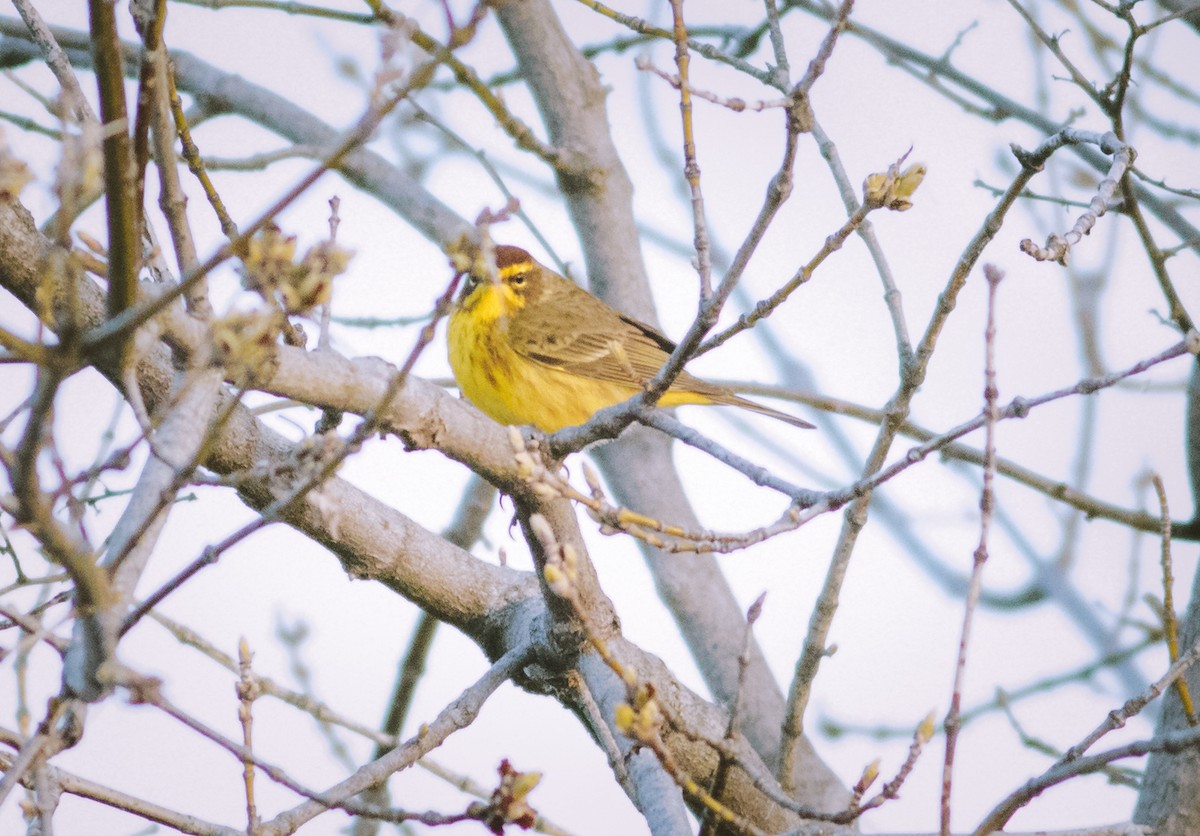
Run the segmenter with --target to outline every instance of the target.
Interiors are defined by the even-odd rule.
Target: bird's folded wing
[[[514,350],[532,360],[582,377],[640,387],[662,367],[675,345],[667,338],[649,326],[623,316],[615,318],[605,317],[599,322],[576,321],[567,324],[549,321],[537,310],[527,310],[510,324],[509,335]]]

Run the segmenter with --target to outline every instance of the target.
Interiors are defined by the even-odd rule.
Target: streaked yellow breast
[[[449,359],[455,378],[464,395],[482,411],[498,422],[511,425],[531,424],[545,432],[583,423],[598,409],[620,402],[635,393],[635,388],[573,375],[521,356],[510,346],[508,326],[512,316],[519,314],[520,300],[504,285],[482,284],[453,311],[449,323]]]

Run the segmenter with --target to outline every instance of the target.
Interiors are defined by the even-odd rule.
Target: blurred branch
[[[133,304],[137,295],[141,209],[136,203],[134,189],[135,178],[125,98],[121,48],[117,33],[114,5],[106,0],[89,0],[91,27],[90,38],[99,92],[103,140],[108,239],[108,317],[117,318]]]
[[[321,792],[310,789],[293,778],[283,769],[259,758],[247,747],[237,743],[186,713],[163,696],[154,682],[126,672],[124,684],[132,690],[136,702],[152,705],[196,733],[261,771],[273,781],[306,798],[305,802],[260,824],[255,830],[261,834],[285,834],[294,832],[300,825],[331,809],[339,809],[355,815],[365,815],[393,822],[417,820],[432,824],[442,824],[476,818],[471,812],[455,815],[395,809],[366,807],[350,800],[365,788],[414,763],[422,755],[439,745],[454,732],[471,724],[488,697],[524,663],[530,650],[529,646],[520,646],[512,650],[491,667],[487,673],[440,713],[420,734],[384,757],[361,768],[348,778]]]
[[[419,616],[409,647],[400,666],[394,692],[381,731],[390,738],[401,734],[419,679],[423,674],[437,625],[437,620],[424,611]],[[444,533],[446,540],[463,549],[470,549],[479,538],[496,496],[495,488],[479,477],[473,474],[464,493],[454,519]],[[380,745],[376,747],[376,758],[380,757],[391,748]]]
[[[933,86],[938,92],[943,92],[934,82],[940,80],[948,81],[992,106],[995,121],[1012,118],[1032,126],[1044,135],[1050,135],[1060,130],[1062,126],[1036,110],[1003,95],[991,86],[956,68],[949,60],[924,53],[877,30],[852,20],[845,30],[869,44],[902,67],[908,68],[917,79]],[[1135,184],[1132,193],[1164,224],[1192,249],[1200,253],[1200,231],[1169,201],[1159,198],[1144,186]],[[825,20],[832,20],[833,10],[817,0],[785,0],[784,9],[798,9]],[[1073,146],[1072,151],[1097,171],[1106,171],[1110,163],[1108,158],[1085,146]]]
[[[1084,756],[1085,752],[1107,733],[1124,725],[1126,720],[1140,712],[1149,702],[1155,699],[1200,658],[1200,644],[1196,644],[1180,657],[1159,680],[1153,683],[1141,694],[1125,703],[1121,709],[1112,711],[1106,720],[1082,741],[1072,748],[1049,769],[1012,793],[996,805],[974,832],[981,836],[1003,829],[1008,820],[1022,807],[1045,790],[1077,775],[1090,774],[1106,767],[1115,760],[1145,755],[1152,752],[1165,752],[1170,753],[1194,749],[1200,745],[1200,729],[1194,728],[1179,732],[1160,733],[1150,740],[1139,741],[1091,756]]]
[[[397,671],[397,677],[381,729],[382,733],[391,741],[396,741],[403,730],[418,684],[425,672],[428,658],[438,627],[438,619],[422,609],[418,614],[406,651]],[[482,534],[483,526],[493,506],[496,495],[494,487],[474,473],[464,491],[454,518],[444,533],[447,540],[463,549],[470,549]],[[364,800],[374,803],[387,802],[387,785],[383,783],[370,788],[364,792]],[[362,819],[355,823],[354,836],[368,836],[378,831],[378,823],[372,820]],[[378,759],[394,748],[395,743],[378,740],[374,752],[374,757]]]
[[[968,244],[951,274],[910,363],[903,368],[900,383],[886,409],[887,419],[882,425],[869,454],[844,522],[826,578],[810,621],[802,653],[796,662],[784,728],[785,739],[794,740],[804,732],[803,717],[817,671],[826,653],[826,642],[839,601],[840,592],[858,536],[865,525],[872,489],[887,478],[887,471],[906,466],[899,462],[883,470],[886,456],[902,423],[907,418],[911,402],[924,378],[936,344],[972,269],[987,246],[1002,227],[1006,215],[1049,156],[1062,145],[1057,133],[1033,151],[1016,154],[1023,167],[1008,189]],[[1183,353],[1185,346],[1180,344],[1149,362],[1158,362]],[[781,763],[780,775],[784,786],[788,787],[792,763]],[[1012,405],[1004,411],[1024,415],[1028,405],[1023,400]],[[944,439],[952,442],[958,436],[952,430]],[[1090,385],[1080,384],[1079,392],[1090,391]]]
[[[27,27],[34,41],[43,52],[47,64],[60,86],[76,121],[81,122],[98,122],[97,118],[82,90],[67,56],[57,42],[53,33],[30,0],[15,0],[14,5]]]
[[[1063,481],[1049,477],[1010,459],[997,457],[997,473],[1085,514],[1087,518],[1109,520],[1136,531],[1156,533],[1162,529],[1159,516],[1141,510],[1123,507],[1088,494]],[[712,379],[716,383],[742,394],[763,395],[801,404],[837,415],[841,415],[880,425],[887,417],[884,411],[825,395],[799,391],[785,386],[760,384],[728,379]],[[943,457],[979,466],[983,466],[984,452],[961,443],[953,442],[939,447],[938,452]],[[901,424],[898,434],[924,443],[938,437],[939,433],[907,420]],[[1173,521],[1175,539],[1190,540],[1200,537],[1200,528],[1189,521]],[[1104,379],[1106,375],[1102,374],[1090,380]],[[1089,387],[1084,382],[1081,394]]]
[[[173,0],[179,3],[217,11],[229,8],[257,9],[291,15],[297,15],[367,25],[377,21],[377,15],[356,13],[290,0]]]
[[[182,833],[200,836],[244,836],[244,831],[205,821],[200,818],[157,805],[143,799],[78,776],[70,772],[44,763],[41,767],[45,776],[58,791],[100,803],[113,808],[127,811],[148,821],[170,827]],[[6,753],[0,751],[0,771],[7,772],[12,768],[12,757]],[[0,729],[0,736],[11,740],[16,735],[9,731]]]

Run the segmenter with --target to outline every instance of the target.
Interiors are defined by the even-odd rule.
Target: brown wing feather
[[[561,279],[544,286],[542,297],[532,302],[509,324],[509,336],[512,347],[519,353],[533,360],[580,376],[639,387],[660,369],[675,344],[652,327],[621,314],[573,284]],[[614,352],[614,342],[621,348]]]
[[[548,277],[539,299],[530,303],[509,325],[509,338],[514,349],[529,359],[586,378],[641,387],[660,370],[676,344],[652,326],[620,313],[567,280]],[[724,388],[705,382],[684,371],[679,374],[671,388],[720,399],[731,396]],[[614,341],[620,350],[614,351]]]

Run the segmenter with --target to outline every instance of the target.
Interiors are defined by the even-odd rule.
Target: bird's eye
[[[526,283],[527,273],[515,273],[510,279],[511,284],[518,287]]]

